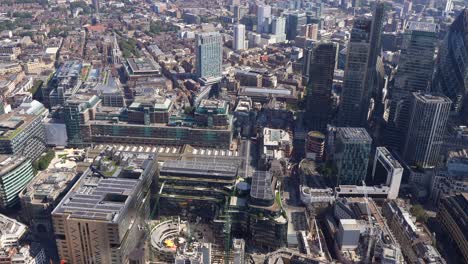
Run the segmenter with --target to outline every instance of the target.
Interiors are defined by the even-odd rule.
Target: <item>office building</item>
[[[90,94],[76,94],[67,100],[64,105],[63,110],[67,134],[68,140],[68,144],[72,146],[79,146],[85,143],[86,139],[86,134],[84,133],[83,126],[85,126],[88,121],[94,119],[96,109],[100,102],[100,100],[98,96]]]
[[[371,137],[364,128],[337,127],[334,142],[335,142],[333,158],[337,171],[336,185],[360,185],[366,177],[372,141]]]
[[[370,37],[370,42],[368,63],[367,76],[366,75],[367,81],[365,89],[370,95],[377,93],[377,89],[380,89],[384,87],[376,87],[377,69],[377,60],[381,52],[381,41],[383,28],[383,24],[385,15],[385,2],[377,1],[374,8],[373,13],[371,30]]]
[[[118,152],[112,149],[105,149],[93,162],[89,169],[85,171],[78,181],[52,212],[53,227],[60,260],[69,263],[128,263],[130,254],[136,249],[143,247],[144,241],[143,231],[144,221],[150,216],[150,202],[152,195],[152,186],[157,180],[157,164],[155,154],[147,154],[135,152]]]
[[[310,129],[324,132],[331,120],[332,108],[332,91],[334,71],[336,67],[336,63],[338,54],[338,49],[336,44],[327,42],[322,42],[315,45],[313,49],[307,51],[308,56],[304,57],[304,62],[303,69],[307,85],[306,112],[306,123]]]
[[[344,72],[343,89],[341,95],[341,101],[339,109],[339,117],[338,124],[341,126],[358,127],[366,125],[368,117],[370,96],[368,90],[366,90],[367,84],[367,75],[372,24],[372,20],[365,18],[357,18],[354,23],[347,49],[346,63]]]
[[[22,156],[8,155],[0,155],[0,208],[8,208],[16,205],[19,200],[18,194],[26,187],[29,182],[33,179],[34,175],[31,162],[28,158]]]
[[[464,51],[468,49],[468,42],[465,38],[465,33],[468,29],[467,18],[468,20],[468,9],[464,9],[457,17],[449,28],[441,46],[440,45],[432,86],[432,91],[442,93],[451,99],[453,103],[452,110],[458,113],[466,118],[468,114],[468,84],[466,84],[465,80],[468,73],[468,53]]]
[[[383,147],[377,147],[374,159],[372,174],[372,183],[375,185],[381,184],[390,187],[387,199],[397,199],[398,195],[403,173],[403,168],[400,164],[387,148]]]
[[[269,24],[268,20],[269,21],[271,17],[271,6],[267,5],[259,5],[257,8],[257,32],[260,33],[268,33]]]
[[[280,42],[284,42],[286,39],[286,19],[283,17],[274,17],[272,18],[271,33],[276,36],[277,43]]]
[[[151,58],[145,57],[141,58],[127,58],[123,64],[125,69],[126,76],[130,82],[138,81],[136,80],[141,79],[152,77],[161,77],[162,73],[160,65]]]
[[[452,241],[454,246],[460,254],[461,258],[461,262],[468,263],[468,225],[467,227],[468,219],[468,193],[464,192],[442,198],[439,204],[439,210],[437,214],[437,219]]]
[[[339,247],[341,251],[348,250],[352,250],[356,249],[359,245],[359,241],[362,227],[361,226],[356,219],[339,219],[339,228],[337,238]]]
[[[30,229],[37,236],[50,238],[53,234],[51,212],[60,201],[63,196],[65,195],[75,182],[79,174],[75,169],[59,168],[55,168],[53,169],[39,172],[37,176],[33,179],[19,195],[21,203],[22,218],[27,222]]]
[[[299,34],[303,26],[307,24],[307,20],[306,13],[299,11],[295,11],[287,14],[286,21],[286,39],[290,41],[295,40],[298,35],[299,37]]]
[[[412,96],[410,103],[409,122],[408,122],[403,152],[403,157],[410,166],[418,166],[424,168],[435,167],[440,161],[440,152],[442,146],[451,105],[450,99],[444,96],[436,96],[431,94],[415,92]]]
[[[409,102],[411,99],[411,93],[419,91],[427,91],[431,80],[434,68],[434,55],[437,43],[437,37],[438,29],[437,25],[429,23],[411,21],[406,24],[401,53],[401,57],[397,73],[396,73],[394,86],[390,96],[391,97],[386,138],[387,144],[393,149],[402,151],[401,147],[404,143],[403,139],[409,116]]]
[[[325,140],[325,135],[317,131],[311,131],[307,133],[305,141],[305,154],[307,159],[309,159],[313,160],[317,162],[321,162],[324,160]]]
[[[20,114],[16,112],[11,112],[0,116],[0,154],[14,154],[24,156],[34,161],[43,153],[46,148],[45,145],[45,130],[42,121],[43,116],[37,115],[30,115]]]
[[[207,82],[214,81],[220,79],[222,75],[222,59],[223,54],[222,49],[223,41],[221,35],[217,32],[210,32],[208,33],[200,33],[197,35],[196,58],[196,66],[197,77],[201,78]]]
[[[233,49],[236,51],[244,50],[248,47],[246,47],[245,30],[245,25],[241,24],[236,24],[233,30],[234,30]]]
[[[199,216],[206,219],[213,219],[217,212],[224,206],[227,195],[226,190],[232,188],[235,184],[238,173],[238,164],[219,161],[200,161],[168,160],[162,166],[160,172],[160,182],[165,185],[160,184],[161,190],[159,205],[160,213],[164,215],[176,215],[184,209],[187,213]]]

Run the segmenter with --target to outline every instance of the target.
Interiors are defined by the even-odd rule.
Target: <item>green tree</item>
[[[428,217],[427,213],[426,212],[422,206],[423,205],[417,204],[413,206],[412,205],[411,211],[410,209],[411,214],[415,216],[418,222],[427,223]]]

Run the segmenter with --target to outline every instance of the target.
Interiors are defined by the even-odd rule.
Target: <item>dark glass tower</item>
[[[437,92],[442,93],[448,97],[453,101],[452,110],[464,116],[468,119],[468,43],[466,36],[468,33],[468,9],[464,9],[456,19],[451,26],[439,50],[439,53],[436,64],[436,71],[433,80],[432,90]]]

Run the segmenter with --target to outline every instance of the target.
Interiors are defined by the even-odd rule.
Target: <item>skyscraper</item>
[[[331,91],[333,84],[333,79],[338,53],[337,43],[328,42],[320,42],[312,49],[309,57],[310,61],[305,60],[304,63],[308,63],[310,65],[304,65],[304,69],[308,71],[307,84],[307,102],[306,106],[307,116],[307,123],[312,130],[325,131],[327,126],[330,122],[331,114]]]
[[[197,65],[196,69],[198,78],[209,79],[216,79],[221,77],[222,73],[222,38],[219,32],[211,32],[207,33],[201,33],[197,35],[197,42],[196,55]]]
[[[440,158],[440,154],[451,105],[450,99],[444,96],[438,96],[426,93],[414,92],[411,97],[409,116],[403,153],[403,157],[408,164],[425,168],[433,167],[438,164]]]
[[[452,110],[460,114],[464,114],[468,120],[468,84],[466,81],[468,74],[468,42],[465,37],[468,33],[468,9],[463,10],[450,27],[440,48],[436,64],[436,70],[434,76],[432,87],[432,90],[437,92],[442,93],[448,97],[453,101]]]
[[[245,25],[241,24],[236,24],[234,27],[234,32],[233,49],[237,51],[246,49],[245,44]]]
[[[406,129],[405,124],[408,124],[408,114],[409,108],[408,100],[410,100],[412,92],[421,91],[427,91],[432,76],[434,65],[434,57],[437,41],[437,33],[438,29],[435,24],[429,23],[411,21],[406,24],[404,37],[402,46],[400,62],[396,76],[394,86],[390,93],[391,98],[386,139],[389,146],[397,151],[403,145],[402,140],[403,134]]]
[[[375,4],[374,12],[373,12],[371,32],[370,39],[369,56],[368,60],[367,81],[365,91],[371,95],[377,93],[376,89],[381,88],[376,85],[377,66],[376,68],[378,57],[381,51],[381,42],[383,26],[383,21],[385,14],[385,3],[378,1]]]
[[[273,17],[272,22],[272,26],[271,33],[276,36],[277,42],[284,42],[286,39],[286,19],[283,17]]]
[[[286,36],[287,40],[294,40],[301,30],[301,29],[307,22],[307,18],[306,13],[298,11],[296,11],[288,14],[286,24]]]
[[[340,127],[336,128],[334,154],[334,163],[337,169],[337,185],[353,185],[360,184],[366,177],[371,148],[372,140],[367,131],[363,128]]]
[[[259,5],[257,11],[257,32],[259,33],[263,33],[266,31],[264,30],[267,26],[265,25],[265,21],[271,17],[271,6],[267,5]]]
[[[339,118],[339,125],[344,127],[348,126],[353,127],[357,127],[365,125],[369,108],[369,104],[370,96],[366,90],[369,53],[370,45],[372,22],[370,19],[361,17],[355,20],[354,23],[347,49],[347,58],[344,72],[343,89],[341,96],[341,100]]]

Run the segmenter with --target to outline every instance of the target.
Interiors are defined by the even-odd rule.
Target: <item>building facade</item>
[[[407,128],[403,153],[403,157],[408,164],[412,166],[419,166],[423,168],[435,167],[440,162],[440,153],[445,133],[451,105],[450,99],[444,96],[436,96],[426,93],[420,93],[414,92],[410,103],[411,107],[409,113],[409,120]]]
[[[246,44],[245,46],[246,41],[245,36],[245,25],[241,24],[236,24],[234,27],[234,32],[233,49],[237,51],[246,49]]]
[[[309,57],[310,61],[306,60],[303,62],[309,65],[304,65],[305,74],[307,77],[307,100],[306,102],[307,122],[310,129],[325,132],[327,124],[329,124],[331,120],[332,91],[334,71],[336,67],[336,63],[338,54],[338,48],[336,44],[324,42],[315,45]]]
[[[21,156],[0,155],[0,208],[8,208],[16,205],[19,200],[18,194],[22,191],[33,178],[34,176],[33,170],[31,162],[28,158]]]
[[[42,123],[42,116],[38,115],[26,115],[13,112],[0,116],[0,154],[15,154],[24,156],[32,160],[36,160],[44,151],[46,149],[45,142],[45,131],[44,126]]]
[[[336,130],[334,153],[334,162],[337,171],[336,180],[336,185],[360,185],[366,176],[370,155],[372,140],[367,131],[363,128],[358,128],[338,127]]]
[[[222,58],[223,54],[222,49],[223,41],[221,35],[217,32],[211,32],[209,33],[201,33],[197,35],[196,58],[196,66],[197,77],[207,79],[220,78],[222,74]]]
[[[151,210],[150,205],[152,194],[152,186],[157,179],[157,166],[155,154],[148,154],[129,152],[117,152],[110,149],[103,152],[100,156],[96,157],[89,169],[82,175],[78,181],[57,206],[52,213],[53,228],[55,233],[57,247],[60,259],[68,263],[128,263],[130,254],[139,247],[143,247],[144,240],[142,242],[144,220],[148,219]]]
[[[468,30],[467,22],[468,16],[468,10],[466,9],[462,11],[451,25],[439,50],[438,57],[436,63],[436,69],[432,85],[432,90],[444,94],[451,99],[453,103],[452,108],[455,112],[462,114],[464,113],[466,118],[468,104],[467,100],[468,88],[466,81],[468,77],[468,52],[466,51],[468,48],[468,42],[465,38],[466,33]]]
[[[339,118],[338,123],[340,126],[359,127],[365,125],[369,110],[370,93],[366,90],[367,84],[367,75],[369,54],[371,34],[372,20],[365,18],[360,18],[355,20],[347,48],[347,58],[344,72],[343,89],[341,96],[341,102],[339,112]]]

